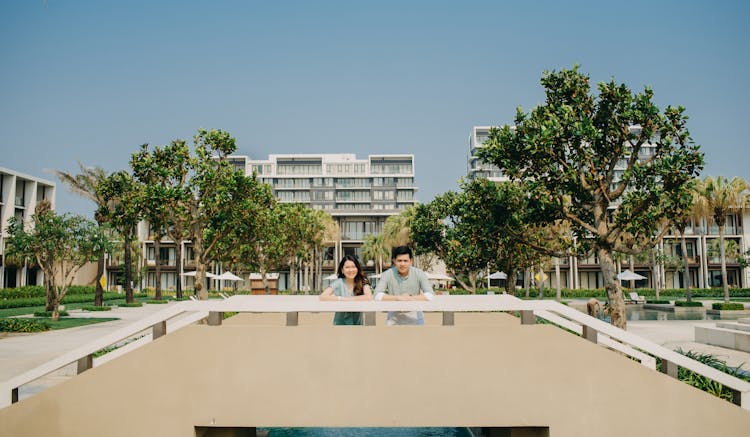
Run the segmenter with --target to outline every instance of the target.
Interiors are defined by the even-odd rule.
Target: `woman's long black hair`
[[[345,275],[343,273],[343,267],[346,261],[352,261],[355,265],[357,269],[357,274],[354,279],[354,284],[353,291],[354,295],[360,295],[364,294],[363,289],[364,285],[369,285],[369,281],[368,281],[364,272],[362,269],[360,264],[356,257],[349,255],[345,255],[341,260],[338,266],[337,273],[338,278],[345,278]]]

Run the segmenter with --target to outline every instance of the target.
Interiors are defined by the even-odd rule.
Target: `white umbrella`
[[[185,272],[180,275],[183,276],[195,277],[197,273],[197,271],[188,271],[190,272]],[[209,272],[206,272],[206,277],[208,278],[212,278],[217,276]]]
[[[367,277],[368,279],[373,278],[379,279],[381,276],[381,274],[371,274],[373,275],[368,275]]]
[[[327,280],[331,281],[334,280],[338,278],[338,275],[335,273],[332,274],[327,276],[322,279]]]
[[[440,273],[426,272],[428,280],[436,280],[441,281],[439,280],[450,281],[454,281],[454,278],[450,276]]]
[[[501,271],[497,271],[489,275],[489,279],[507,279],[507,274]]]
[[[623,280],[640,280],[645,279],[647,278],[639,274],[632,272],[628,269],[627,269],[618,274],[616,278],[622,281]]]
[[[235,275],[229,271],[225,272],[220,275],[214,277],[218,280],[237,281],[243,281],[244,279],[236,275]]]

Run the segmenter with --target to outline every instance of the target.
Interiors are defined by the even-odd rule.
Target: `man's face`
[[[403,276],[407,275],[410,267],[412,263],[411,257],[407,254],[401,254],[396,257],[394,261],[398,272]]]

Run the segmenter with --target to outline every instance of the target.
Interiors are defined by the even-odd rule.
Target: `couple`
[[[400,246],[392,249],[392,261],[393,267],[382,273],[374,292],[374,301],[420,301],[431,300],[434,296],[433,290],[425,273],[419,269],[412,267],[413,255],[411,248],[407,246]],[[355,257],[347,255],[340,262],[337,272],[338,278],[321,294],[320,299],[326,301],[339,300],[348,301],[373,300],[371,288],[358,261]],[[387,319],[387,325],[424,325],[424,320],[422,311],[412,312],[388,312]],[[334,320],[334,325],[363,325],[362,313],[352,313],[336,313]]]

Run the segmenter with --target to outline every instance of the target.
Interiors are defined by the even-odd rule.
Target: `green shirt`
[[[362,325],[363,323],[362,313],[358,312],[336,312],[334,318],[334,325]],[[350,297],[354,295],[347,286],[344,278],[338,278],[330,284],[330,285],[333,290],[334,295],[342,297]]]

